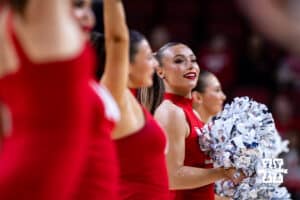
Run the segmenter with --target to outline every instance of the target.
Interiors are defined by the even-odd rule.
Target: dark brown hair
[[[91,36],[91,40],[93,45],[95,47],[97,58],[96,80],[100,80],[104,72],[105,62],[106,58],[105,43],[105,38],[104,34],[96,32],[93,32]],[[136,54],[137,54],[139,49],[138,48],[141,41],[146,40],[145,36],[139,32],[135,30],[130,30],[129,32],[130,40],[130,44],[129,53],[130,63],[133,63],[135,59]]]
[[[153,80],[153,84],[151,87],[138,89],[137,96],[137,98],[143,106],[144,106],[153,114],[158,106],[161,104],[165,92],[165,88],[163,82],[163,80],[156,74],[158,73],[154,73]],[[171,47],[182,44],[183,43],[174,42],[170,42],[161,47],[155,54],[155,56],[159,64],[159,67],[163,67],[163,63],[162,61],[164,54],[165,50],[166,50]]]
[[[208,86],[207,83],[207,76],[208,78],[211,74],[212,75],[214,74],[210,72],[205,70],[201,70],[199,75],[196,87],[191,91],[196,91],[200,93],[204,93],[207,86]]]
[[[23,14],[24,14],[26,6],[27,6],[28,2],[28,0],[8,0],[9,3],[13,10],[18,13]]]

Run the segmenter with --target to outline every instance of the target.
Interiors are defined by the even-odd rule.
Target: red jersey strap
[[[134,97],[138,97],[137,96],[138,89],[134,88],[130,88],[130,91]]]
[[[22,60],[22,62],[27,62],[31,63],[29,58],[24,50],[20,41],[19,40],[15,31],[14,23],[13,21],[14,13],[10,10],[8,14],[7,21],[7,29],[9,38],[10,38],[14,48],[20,60]]]

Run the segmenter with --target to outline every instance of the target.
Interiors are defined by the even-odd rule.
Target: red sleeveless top
[[[181,96],[169,93],[164,94],[164,100],[170,100],[174,104],[179,107],[184,111],[188,125],[189,123],[190,132],[189,136],[185,139],[185,156],[184,165],[189,166],[201,168],[212,168],[211,159],[205,154],[201,151],[198,139],[197,131],[204,125],[195,114],[192,107],[192,100]],[[209,185],[195,189],[183,190],[177,190],[172,192],[172,200],[214,200],[214,184],[209,184]]]
[[[78,184],[84,165],[87,153],[89,137],[90,123],[92,115],[90,106],[92,100],[90,89],[88,82],[92,76],[92,67],[94,63],[93,53],[89,45],[88,45],[74,58],[63,61],[40,63],[36,63],[31,61],[26,54],[14,33],[10,32],[11,37],[19,59],[19,67],[17,72],[6,75],[0,79],[0,99],[9,109],[11,116],[11,130],[8,137],[5,140],[0,151],[0,198],[7,200],[69,200]]]
[[[163,131],[147,110],[143,108],[145,119],[145,126],[131,135],[124,138],[118,139],[116,141],[117,150],[119,159],[121,176],[120,185],[120,194],[122,200],[165,200],[169,199],[168,179],[165,158],[166,139]]]
[[[105,88],[95,81],[91,81],[90,84],[93,94],[92,114],[89,147],[87,159],[84,168],[84,172],[75,199],[78,200],[91,200],[102,199],[115,200],[119,199],[118,194],[119,189],[118,185],[119,177],[119,170],[116,153],[115,144],[111,138],[111,134],[116,122],[120,117],[118,108],[113,98]]]

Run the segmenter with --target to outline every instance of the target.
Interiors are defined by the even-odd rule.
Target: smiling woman
[[[141,91],[141,95],[142,103],[146,105],[148,109],[155,112],[155,117],[166,132],[168,137],[167,165],[170,188],[172,191],[171,199],[182,200],[187,199],[192,200],[201,199],[214,200],[214,190],[213,183],[220,179],[231,179],[236,182],[233,178],[233,174],[235,171],[231,169],[227,170],[220,168],[213,169],[210,158],[203,153],[199,148],[197,131],[202,128],[203,124],[195,113],[192,107],[192,89],[196,86],[200,69],[196,61],[196,58],[192,50],[187,46],[181,43],[168,43],[159,49],[156,55],[159,65],[157,72],[154,77],[154,84],[152,88]],[[164,86],[160,86],[161,82]],[[164,97],[163,101],[160,97]]]

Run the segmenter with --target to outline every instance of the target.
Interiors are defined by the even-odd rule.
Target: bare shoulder
[[[177,133],[182,135],[182,132],[186,133],[187,135],[188,131],[188,127],[184,112],[181,108],[175,105],[171,102],[165,99],[157,109],[155,112],[154,116],[159,123],[167,132],[168,133],[172,133],[172,135],[174,135],[173,133]]]
[[[172,116],[172,117],[179,118],[177,117],[181,118],[184,117],[184,113],[182,109],[171,102],[167,100],[164,100],[156,110],[154,116],[157,118],[165,118],[167,119]]]

